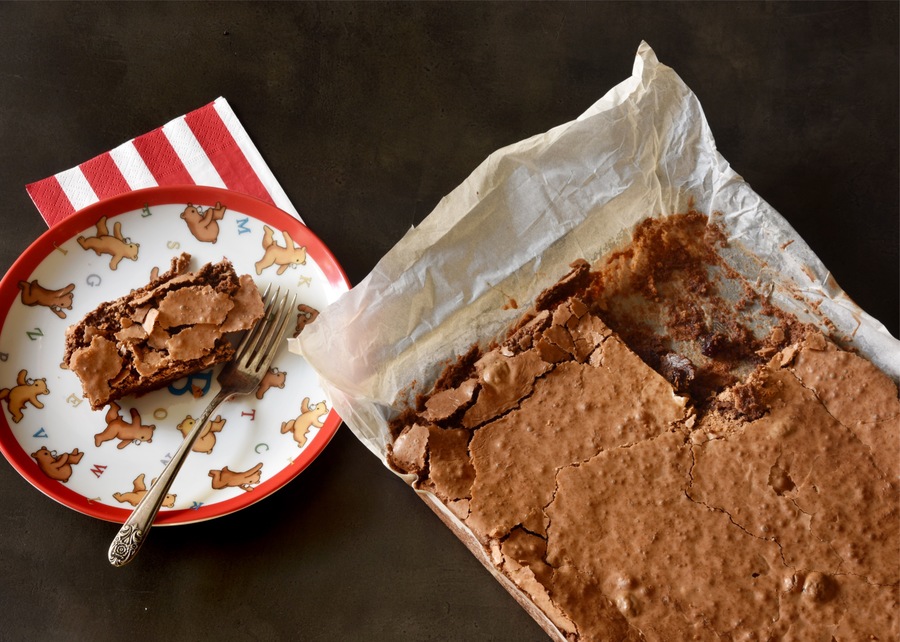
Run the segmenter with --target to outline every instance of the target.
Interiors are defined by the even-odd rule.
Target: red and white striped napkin
[[[161,127],[128,141],[112,150],[52,176],[28,185],[26,189],[48,226],[99,200],[146,187],[174,185],[198,185],[224,188],[253,196],[272,204],[300,219],[299,215],[225,99],[219,96],[215,101],[171,121]]]

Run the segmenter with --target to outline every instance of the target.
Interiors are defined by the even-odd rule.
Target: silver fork
[[[251,329],[247,331],[237,348],[234,356],[223,368],[217,378],[221,389],[206,408],[163,471],[122,526],[112,542],[107,556],[112,566],[121,567],[131,561],[137,553],[146,537],[174,479],[209,418],[220,403],[231,396],[248,394],[256,390],[273,360],[278,349],[296,299],[295,294],[289,304],[287,293],[279,299],[280,288],[270,298],[268,287],[264,295],[265,303],[264,317]]]

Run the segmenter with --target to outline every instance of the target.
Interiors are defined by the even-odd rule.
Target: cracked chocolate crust
[[[490,564],[516,585],[566,639],[578,640],[760,639],[886,640],[899,638],[900,531],[900,404],[895,384],[868,361],[839,348],[815,330],[774,309],[748,286],[742,288],[742,306],[726,305],[709,265],[726,274],[715,251],[725,240],[705,219],[692,214],[656,221],[637,231],[635,244],[591,273],[582,261],[496,345],[472,351],[449,369],[440,386],[395,420],[390,464],[417,477],[416,487],[433,493],[475,536]],[[610,326],[634,321],[639,309],[656,317],[669,332],[637,328],[620,333]],[[758,338],[740,317],[764,309],[771,322],[766,335]],[[660,269],[660,252],[673,258],[668,272]],[[679,295],[675,283],[688,282]]]
[[[263,314],[263,305],[258,291],[250,276],[238,276],[227,258],[215,264],[207,263],[194,272],[189,272],[190,254],[183,253],[173,258],[168,271],[151,279],[148,284],[118,299],[102,303],[80,321],[67,329],[63,364],[80,378],[85,396],[95,410],[127,395],[139,395],[159,388],[190,374],[229,360],[235,351],[228,338],[229,333],[249,329]]]

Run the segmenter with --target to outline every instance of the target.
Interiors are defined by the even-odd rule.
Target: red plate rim
[[[9,311],[18,294],[18,281],[30,275],[55,248],[96,223],[100,217],[112,218],[151,206],[190,202],[203,203],[228,202],[230,210],[250,215],[270,225],[288,230],[304,243],[331,286],[345,291],[350,289],[350,283],[344,271],[328,247],[298,219],[269,203],[248,195],[219,188],[192,185],[145,188],[105,199],[89,205],[54,225],[33,242],[12,265],[0,281],[0,330],[4,325]],[[225,501],[198,507],[160,512],[153,525],[174,525],[203,521],[233,513],[260,501],[292,480],[311,464],[330,442],[343,420],[332,408],[315,438],[289,465],[248,493]],[[107,521],[123,523],[132,511],[95,502],[44,475],[14,437],[5,414],[0,411],[0,450],[11,465],[31,484],[50,498],[81,513]]]

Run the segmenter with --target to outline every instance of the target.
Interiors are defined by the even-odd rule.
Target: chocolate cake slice
[[[483,348],[477,343],[393,421],[389,463],[444,505],[475,537],[462,538],[486,565],[519,589],[512,594],[529,610],[539,608],[557,640],[895,640],[900,638],[900,401],[896,384],[867,360],[840,348],[817,329],[773,307],[747,284],[735,289],[740,303],[728,303],[728,281],[741,281],[719,257],[725,236],[702,215],[693,213],[650,221],[638,228],[631,243],[594,270],[580,259],[558,283],[536,297],[534,305],[502,339]]]
[[[139,395],[162,387],[186,375],[209,368],[232,357],[234,349],[227,335],[250,328],[263,316],[263,303],[257,287],[249,275],[238,276],[229,260],[205,264],[194,272],[189,271],[190,255],[184,253],[172,259],[170,269],[143,287],[115,300],[103,303],[67,329],[63,363],[81,379],[84,394],[93,409],[100,409],[110,402],[129,395]]]

